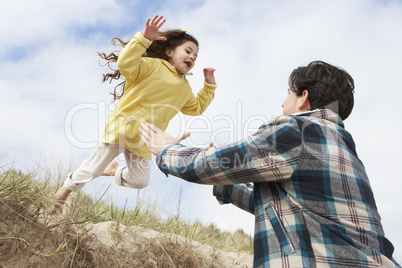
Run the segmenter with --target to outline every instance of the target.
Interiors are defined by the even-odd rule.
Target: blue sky
[[[0,106],[0,121],[3,127],[0,149],[1,163],[24,167],[32,165],[31,158],[45,168],[67,170],[76,168],[92,151],[102,132],[106,118],[111,109],[109,92],[113,87],[100,81],[104,68],[99,66],[96,51],[111,51],[110,39],[115,36],[128,38],[144,28],[146,19],[157,14],[164,15],[167,21],[163,28],[182,28],[196,36],[200,43],[200,52],[192,77],[188,78],[195,93],[203,85],[202,67],[215,67],[218,87],[214,101],[203,116],[194,118],[179,115],[171,121],[167,130],[172,136],[189,129],[193,133],[186,144],[205,147],[211,141],[221,145],[243,138],[265,120],[282,113],[281,105],[286,95],[288,76],[293,69],[318,59],[343,67],[354,77],[356,87],[354,112],[344,123],[354,137],[359,155],[366,167],[387,235],[394,244],[397,261],[402,262],[402,233],[399,229],[402,211],[398,197],[402,184],[399,170],[402,146],[400,135],[402,128],[399,112],[402,95],[400,79],[402,56],[402,38],[399,33],[402,22],[402,1],[343,0],[333,1],[306,0],[298,1],[275,1],[263,0],[241,1],[217,0],[195,1],[134,1],[92,0],[86,1],[19,0],[0,3],[2,9],[0,36],[0,91],[3,102]],[[149,187],[139,192],[148,202],[160,206],[162,215],[175,214],[179,198],[182,219],[198,220],[204,223],[212,222],[224,229],[231,230],[242,228],[249,233],[253,233],[253,217],[231,206],[220,206],[212,196],[212,187],[186,183],[174,177],[165,178],[155,167]],[[99,178],[85,187],[86,192],[95,196],[110,186],[108,196],[122,205],[127,198],[130,206],[134,206],[138,192],[116,186],[111,178]]]

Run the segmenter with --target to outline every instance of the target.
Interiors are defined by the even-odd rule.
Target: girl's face
[[[194,42],[190,41],[185,41],[182,45],[178,46],[173,50],[169,48],[166,51],[167,56],[169,57],[168,61],[174,66],[179,75],[182,75],[187,73],[194,67],[196,58],[197,58],[198,52],[198,47]]]

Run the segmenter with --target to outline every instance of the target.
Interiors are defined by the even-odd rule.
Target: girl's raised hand
[[[211,68],[205,68],[203,69],[205,80],[206,82],[210,84],[216,84],[214,74],[215,69]]]
[[[143,34],[145,38],[152,41],[156,40],[160,40],[165,41],[166,39],[166,37],[160,36],[158,34],[159,29],[161,28],[164,23],[165,23],[166,19],[164,19],[161,23],[161,21],[163,18],[163,16],[156,15],[152,20],[150,19],[147,20],[145,29]]]

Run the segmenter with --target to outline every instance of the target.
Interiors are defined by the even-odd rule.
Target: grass
[[[236,267],[232,265],[226,266],[218,261],[221,252],[228,252],[252,254],[252,237],[239,230],[233,233],[221,231],[212,224],[204,226],[199,222],[182,222],[176,214],[164,220],[160,218],[160,209],[149,205],[143,200],[138,199],[134,209],[120,208],[111,201],[105,203],[102,199],[94,200],[82,192],[71,194],[61,214],[53,212],[51,198],[62,183],[62,172],[20,172],[0,166],[0,252],[8,252],[0,257],[0,267],[143,267]],[[102,223],[108,224],[105,233],[112,246],[102,245],[88,227]],[[137,231],[150,229],[162,234],[146,239]],[[202,254],[194,242],[212,247],[212,253]]]

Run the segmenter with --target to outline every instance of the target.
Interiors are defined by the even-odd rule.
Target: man
[[[373,195],[365,169],[355,150],[355,145],[350,133],[345,130],[343,120],[347,118],[353,109],[354,80],[346,71],[321,61],[317,61],[294,70],[289,79],[288,96],[283,104],[283,116],[277,117],[265,124],[254,134],[239,142],[218,148],[211,147],[206,149],[186,147],[176,143],[190,135],[186,133],[175,139],[151,125],[141,125],[142,140],[157,157],[156,160],[162,172],[176,176],[190,182],[214,185],[214,194],[221,203],[231,203],[255,215],[254,256],[254,267],[401,267],[392,257],[394,249],[390,241],[385,237]]]

